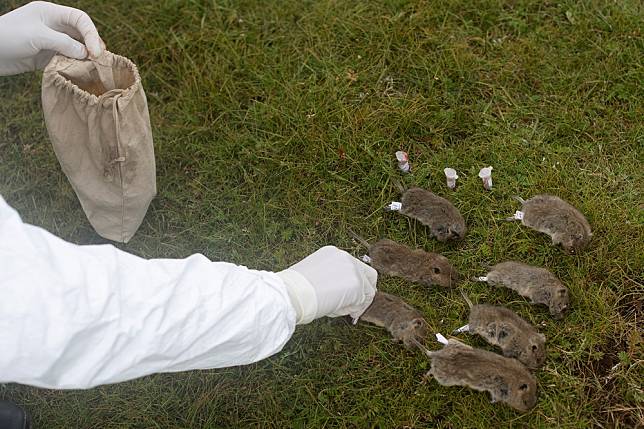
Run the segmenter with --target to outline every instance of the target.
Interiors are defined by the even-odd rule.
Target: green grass
[[[256,364],[238,368],[154,376],[86,391],[51,391],[15,385],[0,386],[0,397],[16,401],[32,412],[37,428],[395,427],[631,427],[644,425],[642,301],[643,245],[644,78],[643,7],[638,0],[604,1],[480,0],[359,2],[275,0],[215,1],[76,1],[68,2],[90,13],[111,51],[133,58],[140,68],[148,98],[155,139],[159,193],[136,237],[122,249],[147,257],[183,257],[195,252],[261,269],[281,270],[325,244],[333,244],[358,254],[363,250],[350,238],[349,227],[370,240],[386,237],[447,255],[466,276],[481,273],[479,263],[516,259],[551,268],[571,290],[574,309],[563,321],[554,321],[543,307],[534,307],[513,293],[467,282],[462,287],[478,302],[504,303],[541,328],[548,338],[549,355],[545,367],[537,373],[540,402],[524,416],[490,402],[486,394],[422,379],[430,364],[422,355],[392,344],[380,328],[329,318],[299,328],[283,352]],[[26,219],[78,244],[103,242],[90,227],[55,158],[47,137],[40,106],[40,75],[0,78],[0,192]],[[586,214],[595,232],[591,247],[577,256],[549,246],[548,238],[502,219],[518,208],[513,195],[526,197],[545,192],[562,196]],[[470,229],[465,240],[457,244],[437,244],[420,224],[380,209],[397,196],[394,180],[430,188],[459,206]],[[467,308],[457,291],[429,290],[397,279],[381,277],[380,289],[399,294],[422,310],[433,329],[447,334],[466,320]],[[411,153],[414,174],[400,177],[392,154],[401,148]],[[485,193],[477,176],[479,167],[494,165],[494,190]],[[459,170],[459,187],[452,193],[443,184],[442,169],[448,165]],[[23,2],[3,1],[0,10],[5,12]],[[471,345],[487,347],[479,338],[466,338]]]

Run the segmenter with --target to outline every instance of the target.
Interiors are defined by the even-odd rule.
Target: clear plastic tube
[[[448,188],[453,189],[455,189],[456,185],[456,179],[458,179],[458,176],[455,169],[449,167],[444,169],[444,175],[445,173]]]
[[[411,169],[411,167],[409,161],[409,157],[407,153],[403,151],[397,151],[395,154],[396,158],[398,162],[398,166],[401,171],[405,173],[409,173]]]
[[[492,181],[492,173],[493,167],[489,166],[489,167],[482,168],[479,173],[479,177],[481,178],[483,183],[483,187],[487,190],[491,189],[493,184]]]

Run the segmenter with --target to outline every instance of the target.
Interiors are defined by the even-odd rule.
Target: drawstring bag
[[[141,224],[150,202],[156,194],[156,178],[154,152],[147,102],[137,68],[133,62],[124,57],[107,52],[97,59],[76,60],[56,54],[44,70],[42,86],[42,99],[45,122],[54,150],[63,170],[77,195],[87,218],[98,234],[108,239],[120,242],[128,242]]]

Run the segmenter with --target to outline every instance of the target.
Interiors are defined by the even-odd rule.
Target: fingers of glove
[[[67,30],[68,34],[73,37],[80,37],[84,42],[91,57],[97,57],[102,54],[104,47],[102,43],[97,30],[89,15],[79,9],[47,3],[47,10],[43,11],[44,17],[48,26],[61,31]]]
[[[61,25],[53,29],[67,34],[76,40],[81,41],[83,40],[81,33],[74,27],[67,25]],[[101,49],[101,53],[107,49],[105,43],[102,38],[99,37],[99,44]]]
[[[361,261],[355,260],[361,273],[364,282],[363,287],[364,298],[362,303],[356,306],[356,308],[349,312],[355,324],[360,317],[372,303],[376,293],[376,287],[378,274],[375,269]]]
[[[34,41],[34,45],[41,50],[51,50],[72,58],[79,59],[83,59],[87,57],[87,50],[83,44],[75,40],[67,34],[56,31],[46,26]]]
[[[373,268],[354,258],[351,259],[354,271],[354,275],[348,278],[351,283],[352,289],[356,291],[357,295],[353,301],[347,302],[345,307],[340,308],[329,315],[330,317],[341,316],[349,314],[352,318],[355,324],[359,318],[371,304],[374,298],[376,292],[377,276],[377,272]]]

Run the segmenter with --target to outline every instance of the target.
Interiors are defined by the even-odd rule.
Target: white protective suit
[[[321,316],[350,314],[356,319],[373,300],[377,275],[374,270],[346,253],[330,246],[324,247],[289,269],[276,274],[221,262],[212,262],[199,253],[182,260],[164,259],[147,260],[124,252],[111,245],[75,245],[58,238],[42,229],[22,222],[18,214],[0,197],[0,382],[15,382],[49,388],[85,388],[132,379],[153,373],[224,367],[255,362],[280,351],[291,336],[297,323],[305,323]]]
[[[229,263],[213,262],[198,254],[182,260],[164,259],[147,260],[124,252],[110,245],[80,246],[65,242],[42,229],[22,222],[19,216],[0,196],[0,382],[15,382],[49,388],[85,388],[132,379],[153,373],[222,367],[251,363],[278,352],[290,338],[296,325],[324,316],[350,315],[356,320],[374,299],[377,276],[375,270],[335,247],[325,246],[285,271],[277,273],[252,270]],[[99,57],[105,47],[87,13],[74,8],[36,1],[0,16],[0,77],[43,68],[56,52],[74,58]]]

